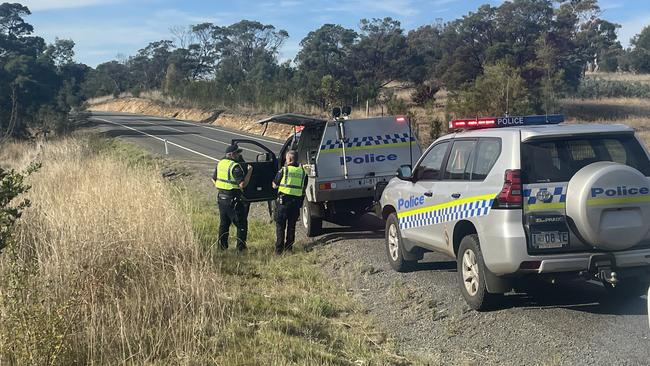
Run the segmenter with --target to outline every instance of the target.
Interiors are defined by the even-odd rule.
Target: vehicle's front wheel
[[[305,228],[307,238],[308,237],[314,237],[320,235],[322,231],[322,218],[316,216],[314,210],[313,203],[309,202],[305,196],[303,204],[302,211],[302,221]]]
[[[496,295],[488,293],[486,285],[486,270],[479,244],[478,235],[474,234],[463,237],[461,241],[457,256],[457,269],[461,292],[466,301],[472,309],[481,311],[487,309],[493,305]]]
[[[386,238],[386,246],[389,263],[393,269],[399,272],[404,272],[412,269],[417,261],[406,260],[404,254],[403,240],[402,239],[398,219],[395,213],[391,213],[387,219],[385,232]]]

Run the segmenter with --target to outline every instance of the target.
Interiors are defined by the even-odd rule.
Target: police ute
[[[375,198],[375,189],[378,183],[385,183],[395,176],[395,172],[400,166],[411,164],[421,156],[421,150],[411,133],[410,122],[406,116],[393,116],[358,119],[349,119],[350,108],[334,108],[332,119],[328,120],[295,114],[284,114],[272,116],[260,121],[261,124],[276,123],[294,126],[295,132],[285,143],[280,152],[278,163],[281,167],[287,150],[297,150],[300,164],[306,166],[308,180],[302,212],[302,221],[305,227],[307,236],[312,237],[321,234],[323,220],[347,226],[356,218],[373,209]]]
[[[620,124],[564,124],[562,115],[458,119],[450,122],[451,133],[436,140],[413,166],[406,165],[399,168],[397,176],[388,183],[381,196],[381,213],[386,222],[386,251],[391,266],[398,271],[407,271],[429,251],[443,253],[456,259],[459,285],[462,295],[472,308],[482,310],[498,303],[500,296],[512,289],[514,279],[534,275],[556,280],[579,277],[601,281],[609,295],[616,299],[646,294],[650,280],[650,164],[648,152],[631,127]]]

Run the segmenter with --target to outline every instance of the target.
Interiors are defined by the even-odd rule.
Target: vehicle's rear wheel
[[[391,213],[387,219],[385,232],[386,238],[386,246],[389,263],[393,269],[399,272],[404,272],[412,269],[417,261],[411,261],[405,259],[403,243],[397,217],[395,213]]]
[[[303,203],[302,212],[302,221],[305,228],[306,233],[307,237],[314,237],[320,235],[322,231],[322,218],[316,216],[314,211],[314,204],[308,201],[306,196]]]
[[[495,300],[498,295],[489,293],[486,286],[486,270],[479,244],[478,235],[473,234],[464,237],[461,241],[457,256],[457,269],[461,292],[466,301],[472,309],[480,311],[485,310],[494,305]]]

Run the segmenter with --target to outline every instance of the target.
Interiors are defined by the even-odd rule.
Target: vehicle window
[[[470,180],[471,165],[469,161],[473,161],[472,156],[473,151],[476,144],[476,140],[459,140],[454,142],[445,170],[444,179],[459,180]]]
[[[618,135],[616,136],[595,136],[576,138],[555,138],[529,142],[522,144],[522,178],[524,183],[561,182],[567,182],[582,168],[595,162],[604,161],[612,161],[630,166],[638,170],[646,176],[650,176],[650,162],[644,150],[633,135]]]
[[[442,165],[443,160],[447,150],[449,143],[447,140],[436,145],[430,149],[428,153],[424,156],[420,163],[419,167],[417,168],[420,172],[418,174],[418,178],[424,180],[435,180],[440,178],[440,172]]]
[[[485,179],[498,159],[501,153],[501,143],[500,139],[492,138],[487,138],[483,139],[480,139],[477,146],[475,155],[475,161],[471,176],[471,181],[481,181]]]

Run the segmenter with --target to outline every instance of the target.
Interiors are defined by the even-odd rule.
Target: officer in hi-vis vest
[[[251,165],[247,165],[246,170],[242,167],[238,161],[242,161],[241,156],[242,150],[235,144],[227,146],[225,155],[218,163],[212,178],[215,185],[218,189],[217,201],[218,205],[220,220],[218,239],[220,249],[227,249],[230,224],[234,224],[237,228],[237,248],[240,252],[246,249],[248,204],[242,200],[242,191],[248,184],[253,170]]]
[[[307,175],[302,167],[298,165],[296,151],[289,151],[286,155],[286,164],[277,174],[273,183],[273,188],[277,188],[279,192],[277,204],[276,217],[276,235],[275,254],[281,254],[285,251],[291,251],[295,240],[295,227],[299,216],[303,201],[304,189],[306,182]],[[285,229],[286,231],[286,240],[285,237]]]

